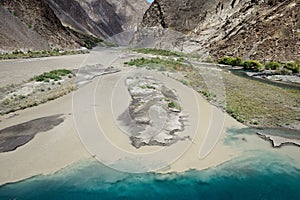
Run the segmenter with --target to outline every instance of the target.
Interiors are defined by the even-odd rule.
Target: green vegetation
[[[299,73],[300,71],[300,64],[293,62],[289,62],[284,64],[284,69],[286,69],[292,71],[292,73]]]
[[[226,112],[238,121],[238,122],[242,123],[246,122],[245,121],[242,116],[240,116],[239,111],[240,110],[235,110],[238,108],[232,108],[229,106],[226,107]]]
[[[146,88],[149,89],[155,90],[156,88],[155,87],[151,85],[147,85]]]
[[[197,91],[207,98],[208,101],[210,101],[214,99],[215,97],[216,99],[216,95],[212,93],[206,89],[203,90]]]
[[[292,71],[285,68],[282,69],[278,72],[282,75],[291,75],[294,73]]]
[[[243,62],[243,66],[245,70],[260,71],[264,70],[263,69],[263,65],[259,62],[255,60],[247,60]]]
[[[299,124],[300,90],[284,89],[257,81],[248,79],[223,71],[221,71],[226,92],[226,108],[222,103],[224,99],[218,99],[219,97],[213,94],[208,90],[205,82],[201,76],[201,68],[196,68],[191,65],[183,64],[180,56],[179,59],[141,58],[124,63],[133,66],[162,71],[167,71],[167,76],[171,77],[191,87],[200,93],[213,103],[221,107],[238,121],[247,125],[265,127],[285,127],[287,126],[292,128],[294,124]],[[221,60],[218,63],[224,63],[242,67],[247,70],[260,71],[264,69],[264,65],[259,62],[254,60],[247,60],[244,62],[239,58],[228,58]],[[299,62],[295,62],[283,64],[274,61],[272,62],[266,63],[265,68],[273,70],[277,72],[289,74],[297,73],[299,69]],[[169,108],[176,108],[176,103],[168,99],[164,99],[164,100]]]
[[[30,29],[32,29],[32,24],[29,24],[28,22],[27,27]]]
[[[177,59],[179,62],[183,62],[185,59],[186,58],[194,59],[195,60],[199,60],[199,55],[197,54],[190,53],[186,53],[175,51],[166,50],[162,49],[150,48],[141,48],[139,49],[130,49],[133,51],[138,53],[147,54],[162,56],[177,58]]]
[[[47,57],[54,56],[70,55],[79,54],[84,54],[89,52],[87,51],[82,51],[84,50],[76,51],[61,51],[58,49],[54,49],[52,50],[34,51],[23,52],[19,50],[16,50],[11,53],[0,54],[0,60],[11,59],[15,59],[34,58]]]
[[[243,63],[241,58],[240,57],[236,58],[232,57],[225,57],[221,58],[218,62],[220,64],[230,65],[235,66],[243,66]]]
[[[57,81],[62,79],[62,77],[72,74],[73,73],[69,70],[65,69],[57,69],[59,70],[55,70],[48,72],[46,72],[38,76],[35,76],[33,79],[38,82],[49,82],[49,80],[52,80]]]
[[[180,57],[184,56],[184,54],[180,52],[176,52],[167,50],[159,49],[146,48],[143,48],[139,49],[134,49],[132,50],[139,53],[148,54],[156,55],[167,56],[171,56]]]
[[[223,72],[223,79],[226,91],[226,111],[239,121],[248,125],[255,125],[263,127],[276,127],[285,126],[286,123],[293,124],[298,124],[300,101],[299,102],[300,94],[300,90],[284,89],[257,81],[248,79],[231,74],[232,73]]]
[[[268,70],[276,70],[281,74],[285,75],[289,75],[295,73],[300,73],[300,61],[292,62],[288,62],[283,65],[283,68],[281,63],[276,61],[272,61],[265,64],[265,66],[258,61],[254,60],[247,60],[243,62],[241,58],[237,57],[238,58],[232,57],[223,57],[217,62],[220,64],[222,64],[234,66],[243,66],[244,70],[261,71],[265,69]]]
[[[2,92],[0,98],[0,115],[6,114],[12,112],[30,107],[32,107],[60,97],[67,94],[76,89],[76,86],[73,79],[66,79],[63,83],[59,82],[56,84],[52,84],[56,82],[49,83],[50,78],[67,77],[67,74],[71,73],[71,71],[62,69],[63,70],[54,70],[50,72],[42,74],[38,77],[33,78],[27,82],[23,82],[22,84],[14,85],[9,85],[3,88],[0,88]],[[23,88],[27,88],[30,87],[33,89],[29,94],[23,92]],[[36,81],[36,78],[44,81],[44,84],[33,84],[33,81]]]
[[[176,104],[172,101],[168,103],[168,107],[171,108],[176,108]]]
[[[101,43],[105,44],[105,41],[102,39],[95,37],[91,35],[88,36],[84,34],[78,32],[68,27],[67,28],[69,31],[80,39],[80,41],[78,41],[82,47],[83,46],[87,48],[87,49],[91,49],[96,46],[97,46],[97,44]]]
[[[10,101],[9,99],[5,99],[2,101],[2,105],[9,105]]]
[[[217,62],[220,64],[230,65],[235,66],[244,66],[242,67],[246,70],[261,71],[263,69],[263,65],[259,62],[255,60],[247,60],[243,62],[241,58],[239,57],[236,58],[232,57],[223,57]]]
[[[269,62],[265,65],[265,69],[268,70],[279,70],[281,66],[282,65],[278,62],[274,61],[270,62]]]
[[[144,86],[140,86],[140,88],[145,89],[150,89],[155,90],[156,88],[154,86],[150,85],[142,85]]]
[[[128,62],[123,63],[132,66],[141,67],[145,67],[148,69],[155,69],[161,71],[171,70],[172,71],[190,71],[192,70],[192,66],[188,65],[172,59],[167,60],[158,58],[153,58],[149,59],[144,58],[140,58],[136,59],[133,59]]]
[[[91,49],[97,45],[99,43],[104,42],[104,40],[102,39],[91,36],[91,38],[86,38],[85,37],[83,46],[87,48],[87,49]]]

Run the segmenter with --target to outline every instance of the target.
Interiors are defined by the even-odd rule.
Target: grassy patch
[[[168,108],[172,109],[176,109],[181,110],[180,106],[178,104],[171,100],[168,100],[168,105],[167,103]]]
[[[165,60],[167,59],[153,58],[149,59],[143,58],[139,58],[137,59],[133,59],[128,62],[123,63],[131,66],[142,67],[143,67],[150,70],[154,70],[168,72],[168,76],[172,78],[177,80],[185,85],[190,86],[196,90],[196,91],[206,89],[206,86],[202,77],[197,69],[191,65],[186,64],[181,62],[177,59],[171,59]],[[180,74],[180,76],[176,75]]]
[[[52,50],[34,51],[30,51],[24,52],[17,50],[16,50],[11,53],[0,54],[0,60],[11,59],[18,59],[35,58],[45,57],[58,56],[67,55],[84,54],[89,52],[87,51],[82,50],[66,51],[61,51],[58,49],[54,49]]]
[[[208,101],[210,101],[216,98],[216,95],[212,93],[206,89],[204,89],[197,92],[201,93],[204,97],[205,96]]]
[[[38,76],[36,76],[32,79],[38,82],[49,82],[49,80],[52,80],[57,81],[62,80],[62,78],[68,75],[69,77],[72,73],[72,71],[65,69],[57,69],[59,70],[55,70],[48,72],[46,72]]]
[[[298,123],[300,103],[299,101],[300,97],[300,91],[296,90],[286,89],[281,88],[267,84],[237,76],[229,73],[223,72],[223,78],[226,90],[226,102],[227,104],[226,111],[239,121],[249,125],[253,125],[274,127],[283,126],[287,123],[294,124]]]
[[[71,71],[62,69],[64,70],[54,70],[50,72],[42,74],[38,77],[33,78],[27,82],[23,82],[22,84],[14,85],[9,85],[3,88],[0,88],[1,92],[0,101],[0,115],[2,115],[19,110],[24,109],[35,106],[60,97],[67,94],[76,89],[76,85],[74,81],[75,74],[72,78],[68,78],[63,82],[58,82],[58,84],[53,84],[54,82],[50,83],[49,79],[52,78],[62,77],[66,78]],[[45,82],[42,84],[34,84],[35,78],[40,78]],[[29,91],[28,88],[32,88]]]
[[[140,49],[134,49],[132,50],[138,53],[149,54],[155,55],[168,56],[170,56],[181,57],[185,55],[184,53],[171,51],[167,50],[159,49],[146,48],[142,48]]]
[[[188,65],[178,61],[172,59],[164,60],[166,59],[154,58],[149,58],[151,59],[143,58],[139,58],[137,59],[133,59],[128,62],[123,63],[126,64],[130,66],[142,67],[146,67],[148,69],[154,69],[160,71],[165,71],[169,70],[176,71],[190,71],[192,70],[192,66]]]

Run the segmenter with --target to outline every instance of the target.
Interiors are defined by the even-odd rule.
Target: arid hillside
[[[256,59],[265,61],[270,60],[279,60],[284,61],[300,59],[300,26],[299,17],[300,3],[296,0],[211,0],[207,1],[201,0],[176,0],[172,1],[162,0],[155,0],[144,16],[140,29],[147,28],[162,30],[166,29],[179,32],[189,36],[188,39],[183,39],[185,49],[199,52],[202,54],[215,59],[225,56],[239,56],[245,59]]]
[[[95,44],[94,37],[105,39],[122,32],[127,29],[133,29],[137,27],[137,24],[141,22],[143,14],[150,5],[143,0],[136,1],[126,0],[119,1],[113,0],[71,0],[67,1],[61,0],[24,0],[20,1],[14,0],[2,0],[0,3],[0,8],[2,19],[6,19],[0,21],[0,50],[4,52],[11,51],[18,49],[25,50],[38,50],[55,48],[64,49],[74,49],[83,46],[90,46]]]

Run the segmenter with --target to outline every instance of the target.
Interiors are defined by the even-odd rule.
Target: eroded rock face
[[[190,40],[184,42],[186,46],[191,45],[198,46],[198,52],[207,53],[214,58],[219,58],[225,55],[230,56],[239,56],[247,59],[249,58],[261,60],[297,60],[300,56],[299,50],[300,46],[300,27],[299,16],[300,4],[295,0],[290,0],[286,1],[280,0],[212,0],[208,1],[200,0],[176,0],[172,1],[162,0],[155,0],[145,14],[140,28],[150,27],[163,28],[167,28],[184,33],[190,36]]]
[[[126,80],[126,84],[128,85],[128,90],[132,98],[132,101],[129,107],[127,117],[121,116],[121,119],[126,123],[128,132],[133,146],[139,148],[142,146],[153,145],[168,146],[180,140],[187,139],[175,134],[184,130],[184,125],[182,119],[183,117],[181,111],[180,102],[175,92],[167,88],[163,84],[151,77],[131,77]]]

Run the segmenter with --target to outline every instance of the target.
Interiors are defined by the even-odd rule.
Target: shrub
[[[280,67],[281,66],[280,63],[275,61],[276,62],[269,62],[265,65],[265,69],[270,70],[278,70]]]
[[[55,70],[48,72],[44,73],[41,75],[35,77],[34,80],[38,82],[49,82],[50,78],[51,79],[55,81],[58,81],[62,79],[62,77],[63,77],[67,75],[71,75],[73,73],[69,70],[65,69],[58,69],[60,70]]]
[[[168,103],[168,107],[171,108],[175,108],[176,106],[176,104],[175,103],[171,101],[171,102]]]
[[[3,106],[4,105],[6,105],[10,104],[10,100],[8,99],[6,99],[2,101]]]
[[[246,60],[243,64],[244,69],[246,70],[261,71],[263,69],[263,65],[259,62],[255,60]]]
[[[230,107],[226,107],[226,112],[238,121],[238,122],[243,123],[246,121],[240,116],[238,111]]]
[[[291,70],[284,68],[282,69],[278,72],[282,75],[291,75],[293,72]]]
[[[140,53],[147,54],[157,55],[168,56],[172,56],[179,57],[183,56],[183,53],[170,51],[169,50],[159,49],[145,48],[141,48],[143,49],[134,49],[133,51]]]
[[[285,69],[292,71],[292,73],[299,73],[300,71],[300,65],[295,64],[297,63],[291,62],[287,62],[289,63],[285,63],[284,66]]]
[[[239,57],[236,58],[232,57],[225,57],[221,58],[218,62],[220,64],[230,65],[235,66],[243,66],[243,63],[241,58]]]

